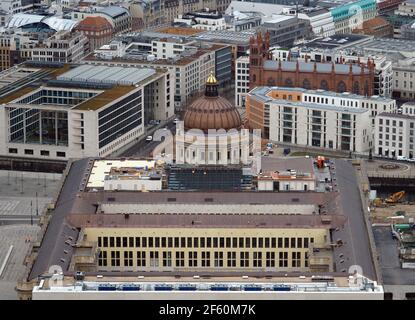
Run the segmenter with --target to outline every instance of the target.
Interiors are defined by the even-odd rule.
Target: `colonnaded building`
[[[383,287],[378,284],[361,206],[352,205],[359,196],[351,163],[339,160],[319,170],[311,158],[293,158],[263,157],[260,173],[253,172],[249,166],[240,163],[225,166],[217,163],[190,164],[166,163],[161,160],[98,158],[90,157],[69,162],[58,198],[44,215],[38,241],[33,244],[25,260],[27,273],[17,286],[21,299],[196,299],[206,299],[383,299]],[[207,83],[206,93],[190,107],[185,115],[184,127],[201,130],[216,129],[220,126],[237,129],[243,125],[237,110],[218,96],[216,79],[211,75]]]

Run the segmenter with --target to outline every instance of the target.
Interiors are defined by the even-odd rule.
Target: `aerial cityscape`
[[[195,315],[196,307],[170,308],[166,301],[196,301],[359,300],[415,300],[415,0],[28,0],[0,0],[0,300],[141,300],[164,301],[158,315]],[[230,305],[225,309],[209,309],[212,314],[255,314],[254,305]]]

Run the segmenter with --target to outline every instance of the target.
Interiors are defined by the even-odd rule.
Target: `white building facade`
[[[245,107],[246,96],[249,91],[249,56],[242,56],[235,60],[235,107]]]
[[[69,63],[78,62],[89,53],[89,41],[86,36],[79,32],[60,31],[48,39],[42,44],[37,45],[33,50],[32,56],[32,60],[44,62],[56,62]]]
[[[400,98],[407,99],[415,99],[415,58],[408,58],[408,59],[396,61],[393,65],[393,91],[395,96]]]
[[[376,116],[374,153],[379,156],[394,158],[401,156],[413,159],[415,152],[414,145],[415,119],[415,115],[407,115],[395,113],[382,113]]]
[[[20,97],[6,102],[0,112],[1,133],[0,154],[11,157],[32,158],[52,160],[66,160],[73,158],[93,157],[110,155],[144,134],[144,122],[146,109],[152,113],[152,117],[158,116],[171,117],[174,113],[173,107],[166,107],[167,95],[171,101],[172,96],[167,77],[169,72],[157,72],[151,69],[141,69],[108,67],[80,66],[57,77],[52,86],[42,86],[25,91]]]
[[[269,87],[258,87],[249,92],[249,104],[260,105],[264,106],[257,109],[263,109],[264,121],[264,128],[269,130],[269,138],[272,142],[315,147],[344,151],[363,153],[367,152],[372,146],[372,134],[370,110],[352,106],[343,99],[330,98],[322,96],[317,97],[313,94],[303,94],[304,101],[290,101],[271,97],[276,89]],[[341,101],[342,106],[337,106],[334,101]],[[301,92],[299,88],[294,88],[296,93]],[[287,92],[291,88],[282,88]],[[253,109],[253,113],[258,112]]]

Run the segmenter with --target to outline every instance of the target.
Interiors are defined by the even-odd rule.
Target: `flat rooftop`
[[[370,111],[368,109],[353,107],[338,106],[315,103],[303,102],[298,102],[273,98],[267,95],[271,89],[268,87],[257,87],[250,91],[249,94],[250,96],[263,102],[271,102],[287,106],[300,107],[315,109],[317,108],[322,110],[326,110],[343,112],[361,114],[365,113]]]
[[[118,85],[109,89],[108,89],[92,98],[86,100],[75,106],[73,109],[80,110],[98,110],[103,107],[117,99],[127,94],[136,89],[136,86],[120,86]]]
[[[146,168],[150,169],[155,167],[155,161],[139,160],[131,160],[125,159],[127,160],[95,160],[91,171],[89,177],[87,184],[87,188],[103,188],[106,175],[110,174],[111,168],[117,168],[126,167],[139,169]]]
[[[362,265],[364,274],[374,280],[375,276],[363,216],[356,180],[352,165],[346,161],[336,160],[336,175],[339,192],[267,192],[253,191],[231,192],[182,192],[170,191],[140,192],[128,191],[122,192],[112,191],[90,192],[86,185],[97,159],[88,158],[70,162],[64,183],[55,204],[54,212],[43,236],[42,241],[28,278],[33,279],[45,273],[51,265],[60,265],[64,272],[68,272],[71,259],[61,260],[64,250],[70,258],[74,251],[73,243],[78,239],[82,228],[99,228],[103,226],[114,228],[165,228],[174,227],[199,229],[204,228],[260,228],[321,228],[330,229],[333,234],[333,239],[342,239],[343,245],[334,252],[337,271],[342,270],[346,272],[351,265]],[[158,204],[165,206],[180,204],[202,208],[206,205],[245,205],[253,210],[244,214],[207,214],[201,211],[191,214],[180,212],[167,215],[159,212],[154,206]],[[264,204],[293,206],[322,204],[323,210],[321,215],[275,214],[258,214],[255,208]],[[147,214],[133,213],[127,216],[119,212],[101,213],[100,206],[112,206],[132,205],[156,210]],[[341,252],[343,258],[338,258]]]
[[[281,228],[286,229],[290,229],[294,228],[299,229],[333,229],[342,227],[346,222],[346,217],[339,215],[293,215],[285,214],[281,215],[261,214],[191,214],[187,215],[183,214],[129,214],[128,219],[122,214],[73,214],[67,217],[68,222],[72,225],[78,228],[103,228],[107,227],[120,228],[134,228],[138,229],[155,228],[180,228],[203,229],[207,228],[220,229],[249,229],[253,228],[270,229]]]
[[[306,47],[313,47],[321,49],[330,49],[339,48],[344,46],[348,46],[362,41],[370,38],[369,36],[353,34],[338,34],[336,35],[332,35],[328,37],[323,37],[325,38],[320,37],[313,40],[303,45]]]
[[[129,85],[135,85],[156,73],[154,69],[145,68],[121,67],[100,66],[86,65],[81,65],[81,66],[74,68],[67,72],[57,77],[57,81],[79,82],[98,83],[122,85],[126,86]]]

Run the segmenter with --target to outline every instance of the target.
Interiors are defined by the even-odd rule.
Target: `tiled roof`
[[[96,31],[100,31],[105,30],[109,28],[113,28],[111,24],[105,18],[97,16],[95,17],[90,16],[81,21],[76,28],[78,30]]]

